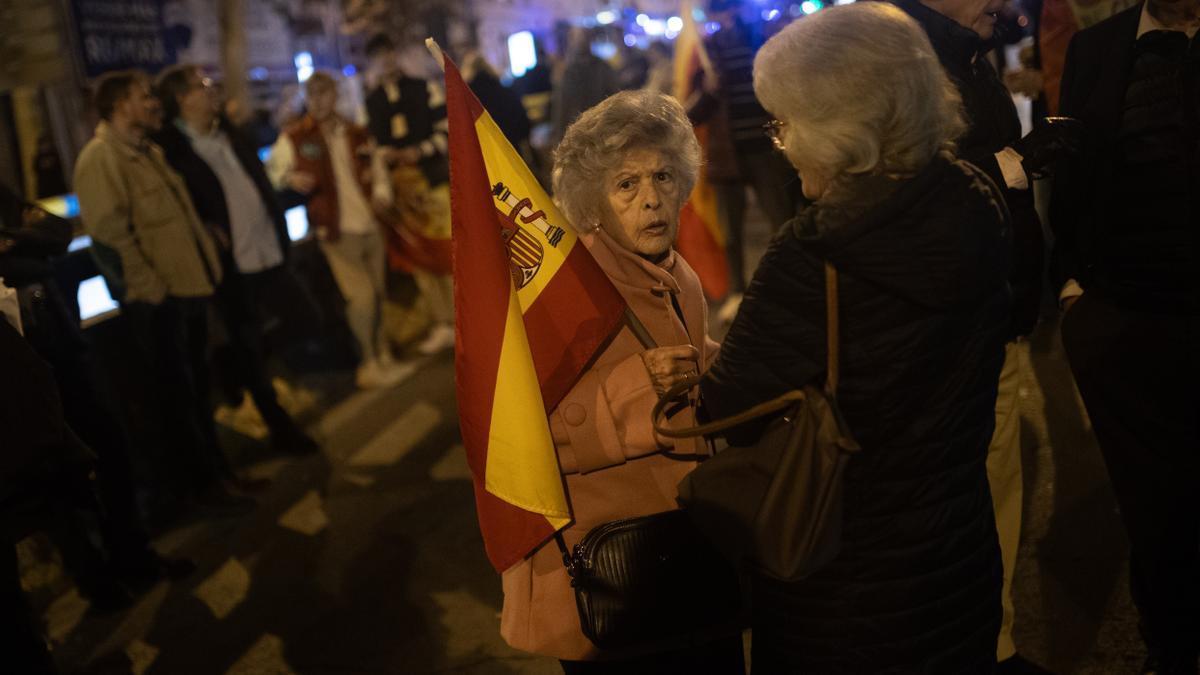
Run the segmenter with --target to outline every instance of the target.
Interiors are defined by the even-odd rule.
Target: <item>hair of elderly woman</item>
[[[843,174],[874,173],[909,175],[924,167],[940,150],[953,150],[954,142],[965,130],[959,96],[942,67],[923,29],[900,9],[887,2],[863,2],[830,8],[791,24],[761,47],[754,64],[754,89],[764,108],[786,123],[781,139],[792,162],[833,179]]]
[[[682,207],[696,182],[700,165],[700,147],[684,110],[676,99],[650,91],[624,91],[613,95],[581,114],[571,125],[555,150],[552,180],[556,200],[570,222],[581,231],[599,225],[607,209],[606,192],[602,187],[608,174],[621,165],[627,152],[636,149],[659,150],[675,172]]]

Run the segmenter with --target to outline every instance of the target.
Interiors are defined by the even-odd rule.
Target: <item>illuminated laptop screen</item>
[[[285,212],[286,225],[289,237],[292,242],[295,242],[305,238],[309,232],[309,222],[305,206],[298,206],[290,209]]]
[[[112,297],[103,276],[98,275],[82,281],[79,285],[77,296],[81,321],[85,322],[115,311],[120,307]]]

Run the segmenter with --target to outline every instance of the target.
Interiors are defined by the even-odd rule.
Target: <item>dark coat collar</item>
[[[987,43],[974,31],[962,26],[952,19],[924,5],[918,0],[895,0],[895,4],[908,14],[922,26],[947,70],[969,64],[981,53],[987,49]]]

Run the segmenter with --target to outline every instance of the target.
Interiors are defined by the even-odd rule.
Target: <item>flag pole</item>
[[[425,40],[425,45],[443,72],[445,71],[445,58],[442,50],[435,40],[431,36]]]
[[[649,349],[658,348],[657,344],[644,325],[627,305],[625,308],[625,318],[628,326],[644,348]]]

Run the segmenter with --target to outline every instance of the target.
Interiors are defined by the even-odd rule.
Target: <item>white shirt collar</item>
[[[207,132],[201,132],[194,129],[189,125],[181,117],[175,119],[174,123],[190,140],[207,139],[218,139],[221,135],[219,120],[215,119]]]
[[[1198,29],[1194,28],[1185,31],[1166,27],[1154,17],[1150,13],[1148,9],[1149,2],[1144,2],[1142,8],[1136,37],[1139,38],[1146,33],[1156,30],[1164,30],[1180,32],[1184,32],[1190,38],[1194,36]]]

